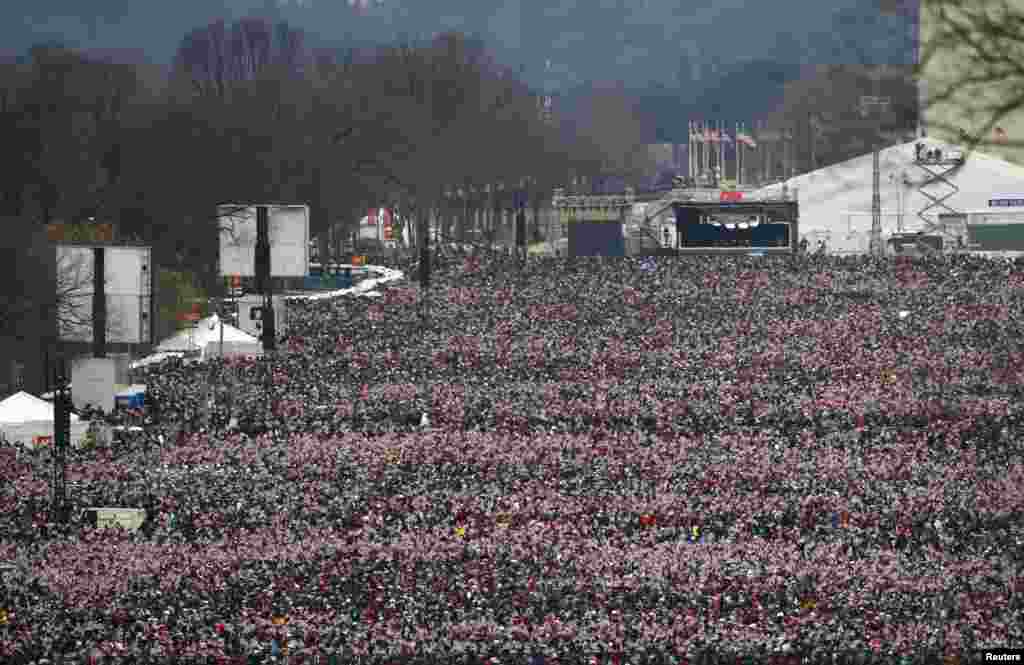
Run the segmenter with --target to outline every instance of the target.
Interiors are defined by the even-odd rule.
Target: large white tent
[[[822,239],[830,253],[862,253],[868,251],[872,221],[873,155],[869,153],[850,160],[791,178],[782,185],[771,186],[762,191],[774,191],[783,186],[796,191],[799,204],[799,225],[801,237],[807,239],[812,251]],[[899,231],[910,232],[925,230],[928,225],[917,215],[932,203],[918,188],[931,176],[915,163],[915,143],[923,143],[925,151],[939,149],[946,156],[965,153],[960,147],[923,138],[916,141],[886,148],[880,151],[880,195],[882,215],[882,234],[884,239]],[[956,212],[972,212],[989,209],[989,199],[1024,196],[1024,167],[987,155],[975,152],[966,157],[965,163],[945,177],[958,189],[943,203]],[[925,190],[938,197],[953,191],[946,183],[935,181]],[[937,214],[950,212],[942,207],[934,207],[925,214],[932,222],[939,222]],[[932,171],[941,172],[941,167],[931,166]],[[947,241],[955,242],[955,237],[947,237]]]
[[[216,354],[221,340],[221,328],[223,328],[223,337],[225,354],[258,355],[262,354],[262,347],[258,339],[228,324],[224,324],[217,316],[213,315],[197,322],[195,327],[180,331],[162,342],[154,349],[159,353],[198,353],[205,357],[207,353]]]
[[[40,398],[25,392],[19,392],[0,402],[0,433],[10,443],[20,442],[25,445],[31,446],[52,444],[54,435],[54,405]],[[86,436],[89,424],[80,420],[73,412],[70,416],[71,424],[71,445],[76,446],[80,445]]]

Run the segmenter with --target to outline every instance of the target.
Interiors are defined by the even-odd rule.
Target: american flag
[[[718,129],[710,129],[710,142],[715,143],[719,143],[721,139]]]
[[[742,143],[752,148],[756,148],[757,147],[756,143],[752,137],[744,132],[737,132],[737,136],[736,138],[737,142]]]
[[[703,142],[708,143],[713,142],[713,134],[711,128],[705,128],[703,134]]]
[[[727,132],[723,130],[721,133],[721,141],[724,143],[728,143],[730,144],[734,142]]]

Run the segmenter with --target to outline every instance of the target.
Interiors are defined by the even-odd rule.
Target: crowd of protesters
[[[138,534],[54,524],[48,518],[49,451],[3,447],[0,561],[12,561],[0,597],[0,653],[4,659],[129,662],[172,657],[339,662],[612,662],[793,661],[914,662],[1024,644],[1021,388],[1024,371],[1021,305],[1024,270],[1012,263],[965,256],[891,260],[823,256],[659,259],[564,259],[489,255],[446,261],[425,291],[408,279],[381,288],[383,297],[294,301],[274,358],[160,363],[135,377],[148,388],[140,435],[119,446],[70,451],[68,479],[73,506],[145,506],[148,519]]]

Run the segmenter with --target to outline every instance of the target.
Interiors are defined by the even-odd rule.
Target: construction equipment
[[[955,173],[965,162],[965,157],[962,152],[946,150],[936,147],[924,150],[926,146],[922,143],[917,145],[914,164],[928,175],[918,186],[918,190],[930,203],[916,214],[925,224],[924,232],[942,235],[947,231],[938,219],[932,219],[932,215],[943,212],[954,215],[960,213],[944,202],[959,192],[959,188],[948,177]],[[937,195],[925,189],[936,184],[945,185],[948,189],[943,195]]]

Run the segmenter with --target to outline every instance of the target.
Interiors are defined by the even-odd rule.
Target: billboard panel
[[[152,324],[150,315],[152,307],[152,268],[150,247],[101,245],[105,252],[105,285],[107,308],[107,342],[112,343],[150,343],[152,339]],[[57,280],[61,301],[59,306],[58,335],[62,341],[92,343],[92,307],[95,246],[58,244],[56,248]]]
[[[308,274],[309,262],[309,207],[305,205],[268,205],[268,233],[271,250],[271,277],[304,277]],[[255,250],[257,237],[256,204],[224,204],[217,207],[220,230],[220,275],[255,276]]]
[[[100,408],[107,412],[113,411],[115,401],[115,363],[113,359],[84,357],[76,359],[72,362],[72,400],[76,409],[81,409],[87,405]]]

